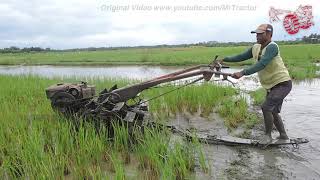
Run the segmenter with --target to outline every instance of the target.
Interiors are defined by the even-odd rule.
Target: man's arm
[[[228,56],[223,59],[224,62],[238,62],[242,61],[247,60],[253,57],[252,54],[252,47],[250,48],[246,51],[240,54],[233,56]]]
[[[266,52],[265,53],[257,63],[251,66],[250,67],[243,70],[243,74],[246,75],[250,75],[255,73],[265,68],[278,53],[278,48],[276,44],[271,44],[266,48]]]

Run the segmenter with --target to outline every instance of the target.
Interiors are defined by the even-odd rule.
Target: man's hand
[[[241,78],[244,74],[244,72],[242,71],[234,73],[233,73],[231,77],[237,79]]]
[[[216,67],[214,68],[218,71],[220,71],[220,70],[222,67],[223,59],[216,59],[216,61],[215,59],[211,65],[214,67]]]
[[[219,59],[215,60],[215,63],[218,64],[223,64],[223,59]]]

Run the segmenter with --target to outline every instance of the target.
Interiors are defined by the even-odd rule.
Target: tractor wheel
[[[64,92],[57,92],[56,95],[55,93],[51,99],[51,105],[54,110],[59,112],[63,114],[68,114],[73,113],[72,103],[73,105],[75,98],[75,97],[68,93]]]

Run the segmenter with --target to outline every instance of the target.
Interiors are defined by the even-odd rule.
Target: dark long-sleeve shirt
[[[278,53],[278,48],[276,44],[272,43],[267,46],[265,53],[260,59],[260,60],[253,65],[243,70],[244,75],[249,75],[257,72],[265,68]],[[253,57],[252,52],[252,47],[240,54],[233,56],[229,56],[224,58],[224,61],[227,62],[239,62],[250,59]]]

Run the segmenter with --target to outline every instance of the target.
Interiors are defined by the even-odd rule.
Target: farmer
[[[257,72],[262,87],[266,89],[267,93],[266,98],[264,102],[261,107],[263,114],[264,118],[265,130],[265,135],[261,140],[268,142],[272,140],[271,132],[274,124],[280,135],[277,139],[288,139],[282,120],[279,114],[281,110],[281,108],[284,98],[288,95],[292,88],[292,82],[289,74],[287,68],[286,68],[280,55],[280,51],[278,45],[271,40],[273,33],[273,27],[269,24],[262,24],[257,27],[257,29],[250,32],[256,34],[257,43],[243,53],[235,56],[229,56],[222,59],[221,62],[238,62],[246,60],[252,58],[255,60],[255,64],[239,72],[233,73],[232,77],[238,79],[242,77],[253,74]]]

